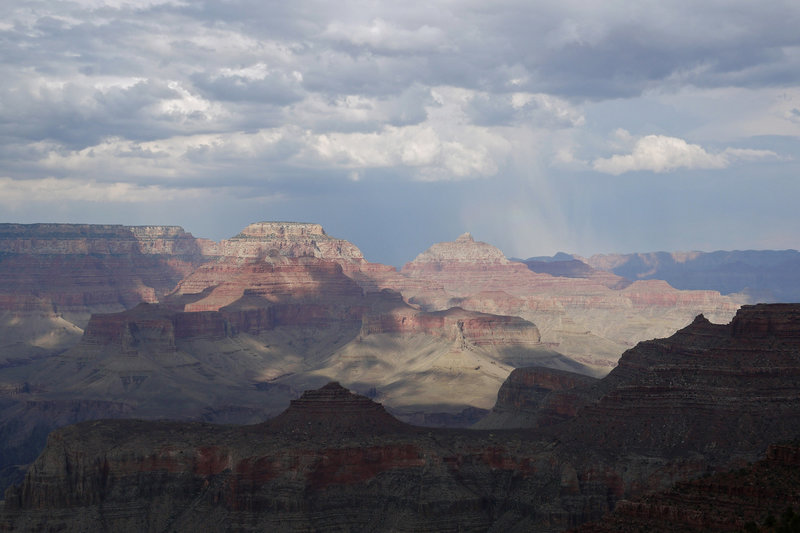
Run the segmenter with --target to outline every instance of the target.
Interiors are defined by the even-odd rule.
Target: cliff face
[[[619,501],[612,513],[599,520],[576,529],[574,533],[620,533],[644,531],[660,533],[707,531],[711,532],[772,531],[792,531],[797,525],[797,512],[800,508],[800,444],[792,443],[771,445],[767,450],[765,459],[750,465],[696,480],[679,482],[669,490],[646,496],[640,499]],[[795,511],[787,513],[787,508]]]
[[[238,428],[186,424],[113,421],[84,423],[55,432],[21,486],[8,491],[0,525],[11,531],[33,531],[46,524],[63,531],[108,528],[124,530],[158,529],[257,530],[369,529],[394,524],[401,530],[426,531],[472,530],[559,531],[604,516],[618,504],[623,521],[632,518],[634,524],[672,523],[719,530],[744,524],[713,508],[704,512],[703,493],[718,494],[736,509],[736,498],[743,498],[741,517],[758,516],[760,502],[775,502],[782,487],[796,487],[797,446],[773,446],[761,468],[783,467],[784,485],[737,484],[736,473],[699,479],[702,474],[736,468],[759,458],[771,444],[800,433],[800,394],[796,387],[800,366],[800,309],[799,305],[745,306],[729,325],[715,325],[701,317],[671,337],[642,343],[625,353],[618,368],[599,381],[551,370],[528,369],[515,372],[500,393],[498,406],[526,411],[538,429],[476,431],[415,428],[393,419],[378,405],[332,383],[293,402],[285,413],[263,424]],[[633,501],[646,493],[666,488],[680,482],[667,498]],[[563,399],[567,395],[578,396],[583,405],[571,412]]]
[[[267,255],[281,255],[289,257],[313,257],[339,261],[360,263],[365,262],[361,251],[354,245],[348,241],[331,237],[326,234],[320,224],[291,222],[257,222],[249,225],[238,234],[217,244],[208,242],[203,249],[207,255],[226,257],[247,258],[263,257]]]
[[[292,300],[329,304],[344,300],[360,299],[363,291],[353,280],[343,274],[341,266],[336,262],[309,257],[286,257],[278,255],[261,259],[243,260],[239,257],[227,258],[203,265],[179,283],[174,295],[199,295],[183,306],[184,311],[215,311],[240,299],[245,295],[256,296],[272,302]]]
[[[575,417],[580,409],[590,402],[591,396],[588,391],[597,380],[580,374],[541,367],[516,368],[508,377],[499,390],[496,403],[491,412],[473,427],[483,429],[500,428],[541,427],[549,426]]]
[[[5,530],[31,531],[46,527],[63,531],[110,529],[123,531],[148,530],[264,531],[363,530],[394,528],[410,531],[487,530],[494,525],[510,525],[512,531],[524,531],[533,524],[543,526],[542,531],[555,531],[569,525],[575,516],[593,516],[607,507],[603,505],[578,508],[561,486],[544,480],[562,478],[562,465],[549,453],[550,444],[511,434],[500,441],[495,434],[415,428],[392,419],[380,406],[331,384],[294,401],[284,414],[262,425],[236,428],[191,424],[127,421],[88,422],[56,431],[49,439],[47,449],[32,467],[22,487],[9,489],[0,524]],[[536,502],[553,501],[545,510]]]
[[[543,427],[565,420],[557,429],[567,447],[584,453],[588,461],[595,460],[594,450],[620,450],[624,454],[671,458],[702,458],[699,464],[711,466],[733,461],[753,461],[772,443],[794,438],[800,430],[800,391],[796,388],[800,375],[800,304],[762,304],[743,307],[728,325],[713,324],[700,315],[688,326],[668,338],[643,342],[623,354],[618,366],[602,380],[596,381],[547,369],[519,369],[512,374],[501,389],[493,412],[481,423],[485,427]]]
[[[142,302],[154,302],[172,290],[177,282],[205,260],[194,238],[179,227],[159,226],[144,226],[140,227],[62,224],[0,224],[0,310],[2,341],[0,348],[0,365],[10,359],[22,360],[59,351],[77,342],[92,313],[119,311]]]
[[[142,302],[156,303],[172,292],[180,281],[194,272],[182,287],[192,293],[195,286],[207,287],[224,283],[210,301],[186,311],[215,310],[239,298],[242,294],[221,294],[238,284],[225,276],[247,274],[230,265],[272,256],[272,263],[261,263],[261,269],[271,266],[275,270],[274,283],[282,283],[282,292],[295,292],[309,286],[309,294],[319,296],[317,280],[293,278],[291,261],[302,262],[304,258],[320,258],[347,264],[350,269],[369,268],[358,248],[346,241],[327,236],[320,225],[285,222],[263,222],[250,225],[233,238],[217,243],[195,238],[180,227],[59,224],[0,224],[0,319],[0,366],[8,361],[15,364],[61,351],[76,343],[92,314],[116,312],[131,308]],[[329,276],[338,275],[347,286],[346,290],[359,291],[357,287],[331,262]],[[195,271],[203,263],[210,263],[205,270]],[[334,289],[328,279],[326,289]]]
[[[442,286],[442,291],[427,290],[423,287],[408,286],[399,289],[409,300],[428,310],[457,306],[476,311],[520,316],[536,324],[542,335],[542,341],[575,360],[594,367],[604,373],[614,366],[623,351],[641,340],[668,335],[689,322],[697,314],[702,313],[717,321],[729,321],[739,304],[713,291],[678,291],[662,281],[626,282],[620,278],[588,268],[581,274],[572,273],[568,276],[532,271],[525,264],[507,260],[498,249],[485,243],[475,241],[468,233],[453,242],[436,244],[403,267],[400,273],[408,278]]]
[[[770,443],[795,438],[798,428],[788,420],[800,420],[800,393],[796,385],[800,376],[800,305],[795,304],[743,306],[729,325],[713,325],[701,316],[690,325],[669,338],[644,342],[624,354],[615,370],[598,386],[603,395],[598,402],[582,410],[574,422],[573,435],[582,443],[627,449],[662,456],[681,455],[693,450],[713,459],[716,454],[725,455],[734,449],[745,460],[754,460]],[[608,420],[625,416],[625,431],[607,431]]]

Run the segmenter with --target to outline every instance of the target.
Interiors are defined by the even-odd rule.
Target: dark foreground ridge
[[[668,491],[650,495],[635,501],[620,500],[614,512],[601,520],[581,526],[573,533],[622,533],[646,531],[650,533],[731,532],[766,532],[777,531],[797,531],[800,524],[800,441],[770,446],[764,459],[744,468],[739,468],[696,480],[678,483]]]
[[[398,420],[386,412],[383,406],[364,396],[352,393],[337,382],[331,382],[319,389],[306,391],[299,399],[292,400],[289,408],[278,416],[261,425],[263,429],[271,434],[282,434],[308,438],[373,436],[408,432],[412,427]]]
[[[729,325],[715,325],[701,316],[671,337],[644,342],[624,354],[617,368],[600,381],[558,371],[529,369],[516,372],[499,396],[492,430],[451,430],[414,427],[395,420],[378,404],[332,383],[303,395],[278,417],[254,426],[217,426],[208,424],[117,420],[86,422],[55,431],[22,484],[7,490],[0,531],[85,531],[89,530],[322,531],[562,531],[608,515],[616,507],[637,517],[682,512],[656,500],[636,500],[695,479],[697,483],[764,458],[771,444],[795,440],[800,431],[800,304],[744,306]],[[721,498],[745,490],[719,482]],[[767,461],[794,455],[773,446]],[[747,516],[766,516],[770,509],[750,509]],[[704,517],[688,514],[690,524]],[[526,427],[503,429],[505,423]]]

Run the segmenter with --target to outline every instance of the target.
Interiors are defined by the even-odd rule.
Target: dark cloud
[[[262,78],[255,79],[236,74],[222,75],[213,75],[206,72],[193,75],[189,78],[193,81],[195,87],[200,90],[205,97],[215,100],[238,102],[253,102],[278,106],[283,106],[301,100],[304,96],[297,78],[288,73],[264,73]]]
[[[257,0],[151,0],[50,2],[42,0],[9,0],[0,7],[0,192],[59,189],[48,178],[84,183],[93,199],[115,198],[116,187],[163,207],[165,220],[192,213],[170,191],[192,192],[198,205],[215,206],[238,222],[227,233],[256,218],[303,218],[326,223],[342,236],[367,242],[376,230],[401,238],[393,226],[407,224],[410,211],[428,233],[387,261],[399,263],[431,241],[479,229],[461,225],[471,219],[512,246],[509,224],[547,224],[553,235],[570,236],[558,220],[574,220],[581,228],[594,225],[582,212],[609,218],[602,231],[611,232],[623,209],[607,182],[592,182],[591,161],[631,152],[634,141],[650,134],[682,141],[714,154],[731,148],[771,150],[782,157],[758,163],[774,175],[795,171],[796,144],[785,140],[798,136],[800,87],[800,5],[777,0],[766,5],[739,0],[696,2],[674,0],[628,4],[515,0],[417,3],[303,0],[282,3]],[[664,197],[665,182],[651,180],[625,196],[625,203]],[[83,214],[99,201],[68,205],[53,213]],[[491,215],[475,215],[485,198],[493,197]],[[653,209],[666,216],[675,203],[664,200]],[[701,223],[704,215],[698,207],[685,224]],[[639,243],[650,228],[637,218]],[[628,142],[612,135],[619,128],[630,130]],[[46,213],[48,208],[31,201],[30,213]],[[127,204],[120,213],[135,217],[136,207]],[[142,217],[157,215],[158,208],[141,208]],[[782,181],[782,198],[797,192]],[[723,204],[708,212],[708,217],[724,215]],[[509,254],[536,255],[537,250],[509,250]],[[194,218],[203,229],[212,222]],[[457,178],[474,182],[435,182]]]

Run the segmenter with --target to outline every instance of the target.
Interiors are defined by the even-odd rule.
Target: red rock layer
[[[522,522],[541,524],[543,520],[563,526],[570,522],[570,510],[553,507],[543,514],[537,502],[560,498],[558,484],[540,482],[539,476],[559,480],[562,467],[546,452],[549,445],[514,434],[500,442],[493,434],[414,428],[396,421],[366,399],[332,385],[305,394],[280,417],[263,425],[244,427],[215,427],[211,425],[120,420],[85,423],[56,431],[21,486],[6,491],[5,506],[0,515],[0,530],[29,531],[45,528],[71,530],[88,529],[243,531],[374,530],[397,524],[414,531],[485,530],[495,524]]]
[[[418,282],[418,286],[408,285],[399,289],[409,301],[429,310],[442,309],[456,305],[474,311],[520,316],[536,324],[542,333],[543,341],[576,360],[599,366],[613,367],[622,351],[638,341],[671,333],[700,312],[718,320],[730,320],[738,306],[734,301],[713,291],[679,291],[660,281],[639,281],[632,283],[620,283],[618,279],[608,280],[608,276],[568,277],[533,272],[522,263],[507,260],[499,250],[485,243],[476,242],[467,234],[450,243],[438,243],[403,267],[401,274]],[[424,288],[440,286],[441,291],[429,291]]]
[[[32,225],[0,224],[0,289],[2,309],[10,312],[23,311],[31,305],[48,307],[56,313],[88,314],[95,311],[121,310],[143,301],[153,302],[174,288],[176,283],[204,260],[193,237],[178,227],[147,226],[142,227],[56,224],[36,224]]]
[[[227,258],[203,265],[179,283],[174,295],[202,294],[201,299],[195,299],[183,307],[187,311],[216,311],[240,299],[246,295],[259,297],[269,302],[314,300],[322,304],[362,298],[362,290],[354,281],[343,274],[341,266],[335,262],[309,257],[290,257],[276,256],[262,259],[242,260],[235,258]]]
[[[235,236],[217,243],[204,243],[204,252],[208,255],[242,258],[255,258],[280,255],[288,257],[314,257],[345,262],[364,262],[363,256],[360,250],[350,242],[328,236],[320,224],[291,222],[259,222],[251,224]]]
[[[494,315],[467,311],[459,308],[453,308],[445,311],[426,313],[404,304],[397,293],[384,292],[384,294],[395,294],[395,305],[389,309],[372,308],[362,319],[362,334],[393,333],[407,334],[422,333],[438,337],[443,337],[451,341],[463,341],[475,346],[506,346],[529,347],[541,344],[540,334],[536,326],[528,321],[515,316]]]

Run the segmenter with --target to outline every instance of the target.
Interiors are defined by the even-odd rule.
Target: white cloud
[[[774,151],[729,148],[719,153],[710,153],[699,145],[688,143],[683,139],[661,135],[647,135],[636,141],[630,154],[621,155],[617,154],[607,158],[599,158],[593,161],[592,167],[599,172],[617,175],[632,171],[650,171],[658,173],[673,171],[680,168],[693,169],[722,169],[737,161],[751,161],[767,158],[779,158]],[[617,138],[621,137],[618,131]]]
[[[348,42],[358,46],[367,46],[376,50],[388,52],[417,52],[436,49],[444,45],[444,33],[441,29],[427,25],[423,25],[413,30],[406,29],[380,18],[375,18],[368,24],[346,24],[339,21],[335,21],[329,24],[322,35],[329,39]]]
[[[308,142],[321,164],[332,165],[347,168],[375,168],[404,167],[413,170],[417,178],[425,180],[445,180],[493,176],[497,172],[501,161],[507,157],[510,148],[506,140],[484,128],[465,126],[456,136],[427,124],[402,127],[387,126],[377,133],[333,133],[314,136]]]
[[[124,182],[100,183],[92,180],[47,178],[26,180],[17,180],[5,177],[0,179],[0,204],[7,208],[15,208],[33,203],[58,204],[63,202],[116,203],[148,203],[192,199],[210,192],[200,189],[171,189],[156,185],[144,186]]]
[[[375,131],[366,133],[333,132],[308,136],[307,142],[313,156],[322,164],[354,169],[363,168],[385,168],[394,167],[409,169],[415,178],[428,181],[463,179],[494,176],[510,154],[514,130],[477,126],[471,123],[465,109],[476,93],[465,89],[450,87],[435,87],[430,92],[433,102],[425,107],[426,119],[420,123],[400,127],[387,125]],[[360,101],[368,108],[372,105],[367,101]]]
[[[117,179],[125,181],[134,181],[144,176],[161,180],[181,181],[200,178],[219,181],[221,168],[225,170],[225,174],[234,170],[240,173],[255,162],[263,164],[291,157],[295,150],[292,144],[301,142],[302,133],[291,127],[260,130],[252,133],[240,132],[217,134],[178,136],[149,142],[137,142],[119,138],[108,138],[95,145],[78,150],[65,150],[53,145],[45,145],[40,148],[40,166],[51,173],[102,181]],[[263,169],[258,173],[268,175]]]

